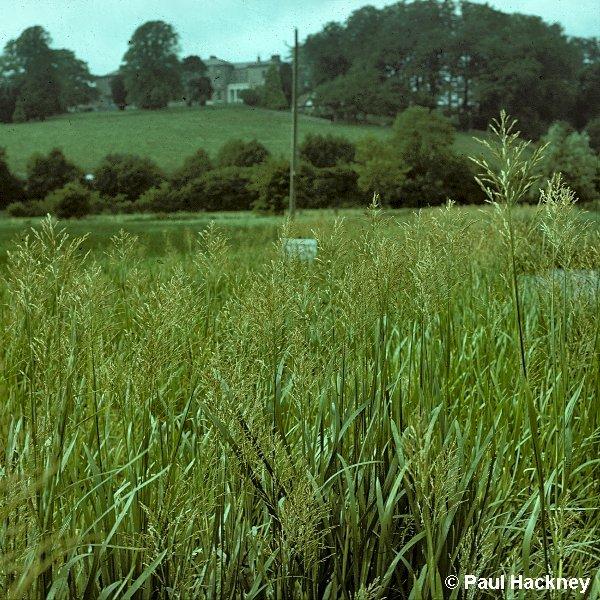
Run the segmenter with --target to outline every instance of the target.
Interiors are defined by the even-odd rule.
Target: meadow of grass
[[[239,106],[235,107],[173,108],[160,111],[139,111],[82,113],[59,116],[46,121],[17,124],[0,124],[0,146],[6,147],[10,166],[18,173],[24,174],[28,158],[35,152],[46,152],[55,147],[61,148],[68,158],[88,171],[94,169],[104,156],[114,152],[135,154],[150,157],[169,173],[180,166],[185,158],[201,147],[214,156],[224,142],[232,138],[259,139],[274,155],[288,155],[290,140],[290,113]],[[327,120],[300,115],[300,138],[312,133],[343,135],[354,142],[368,135],[383,137],[389,135],[389,129],[384,127],[333,123]],[[458,134],[457,151],[466,153],[470,151],[472,143],[470,134]]]
[[[489,172],[482,180],[496,205],[486,210],[449,206],[414,214],[386,215],[374,204],[366,215],[351,213],[341,220],[311,212],[280,226],[280,237],[306,235],[313,227],[320,251],[314,263],[285,258],[269,218],[252,226],[249,215],[219,219],[181,245],[147,253],[133,233],[120,232],[88,254],[81,250],[86,241],[47,218],[11,245],[0,283],[0,523],[0,598],[153,598],[335,600],[495,598],[498,592],[447,590],[445,576],[517,574],[592,577],[586,598],[600,599],[600,480],[600,364],[598,223],[574,208],[569,191],[555,178],[537,208],[518,208],[515,199],[527,186],[527,170],[516,161],[500,178]],[[572,284],[574,272],[591,274],[592,285]],[[506,592],[504,598],[539,598],[540,592]],[[199,217],[190,230],[206,225]]]

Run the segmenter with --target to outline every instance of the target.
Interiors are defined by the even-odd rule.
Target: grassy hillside
[[[135,153],[155,159],[165,170],[170,171],[177,167],[185,157],[201,146],[214,155],[225,140],[236,137],[247,139],[257,138],[275,154],[288,154],[290,142],[290,118],[288,113],[242,107],[175,108],[154,112],[138,111],[74,114],[57,117],[44,122],[0,125],[0,145],[7,148],[10,164],[16,172],[23,174],[28,157],[36,151],[46,152],[54,147],[61,147],[66,155],[87,170],[91,170],[109,152]],[[300,116],[300,138],[309,133],[336,133],[355,141],[368,135],[385,137],[389,131],[384,127],[335,124],[323,119]],[[470,148],[472,141],[469,135],[461,134],[457,141],[458,149]]]

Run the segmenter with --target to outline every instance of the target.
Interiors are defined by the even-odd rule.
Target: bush
[[[171,182],[174,188],[179,189],[191,181],[200,177],[213,168],[212,162],[207,152],[200,148],[195,154],[186,158],[183,164],[179,169],[175,171],[171,178]]]
[[[312,208],[322,208],[331,207],[338,208],[359,203],[365,197],[360,192],[358,188],[358,174],[350,165],[339,165],[333,167],[318,169],[314,171],[311,190],[308,196],[308,202],[306,206]]]
[[[589,144],[596,154],[600,154],[600,117],[596,117],[588,122],[585,128],[585,130],[589,138]]]
[[[209,171],[201,177],[190,182],[174,194],[173,203],[177,210],[194,211],[200,210],[211,211],[221,211],[250,210],[257,196],[256,192],[250,187],[250,183],[252,175],[252,169],[236,167],[227,167]]]
[[[112,154],[105,157],[94,173],[95,177],[94,184],[96,189],[104,196],[115,197],[121,194],[128,200],[135,200],[146,191],[161,184],[164,178],[160,169],[152,160],[134,155],[118,154]]]
[[[29,201],[15,202],[8,205],[6,209],[9,214],[14,217],[35,217],[44,216],[51,212],[51,211],[46,201],[31,200]]]
[[[591,148],[587,132],[580,133],[572,130],[563,123],[554,123],[541,141],[549,144],[540,166],[541,185],[545,186],[546,181],[550,179],[554,173],[562,173],[566,184],[573,190],[582,202],[592,201],[598,198],[597,180],[600,160]]]
[[[254,210],[278,214],[282,213],[287,209],[289,202],[289,187],[290,183],[289,176],[290,168],[289,161],[281,159],[271,159],[262,165],[255,167],[251,186],[256,194],[256,199],[253,206]],[[301,163],[296,176],[296,200],[298,208],[310,206],[313,181],[315,170],[312,166],[306,163]]]
[[[140,196],[136,204],[139,212],[161,212],[165,213],[172,212],[176,212],[181,209],[178,203],[177,194],[169,184],[165,182],[156,188],[152,188]]]
[[[387,142],[379,142],[372,139],[361,142],[357,155],[359,179],[358,183],[361,190],[368,193],[379,192],[384,201],[392,206],[422,206],[440,204],[449,198],[461,203],[482,201],[482,194],[474,182],[473,175],[467,160],[456,155],[452,147],[456,132],[447,118],[421,107],[411,107],[396,117],[392,139]]]
[[[261,103],[261,94],[255,89],[249,88],[251,89],[242,90],[239,94],[241,98],[245,105],[253,107],[259,106]]]
[[[349,163],[354,161],[356,149],[354,145],[348,140],[341,136],[313,134],[308,134],[299,148],[300,157],[318,168],[333,167],[340,163]]]
[[[6,152],[4,148],[0,146],[0,209],[4,209],[10,204],[24,199],[25,194],[23,182],[18,178],[12,174],[8,166],[6,158]]]
[[[90,213],[91,207],[92,192],[87,188],[77,183],[69,183],[64,187],[51,193],[45,201],[52,211],[58,218],[66,219],[83,217]]]
[[[66,159],[64,155],[60,149],[55,148],[46,156],[39,154],[33,155],[30,159],[27,165],[27,194],[30,199],[44,199],[50,192],[63,187],[68,183],[83,180],[83,171],[75,165]]]
[[[269,158],[270,154],[266,147],[256,140],[246,142],[239,139],[234,139],[225,143],[221,148],[218,154],[217,160],[219,167],[250,167],[264,162]]]

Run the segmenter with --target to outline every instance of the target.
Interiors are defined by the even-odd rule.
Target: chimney
[[[277,63],[281,61],[280,56],[279,54],[275,54],[271,56],[271,61]]]
[[[210,59],[216,59],[216,56],[214,55],[210,55]]]

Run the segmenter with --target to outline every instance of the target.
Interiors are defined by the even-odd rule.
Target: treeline
[[[14,216],[39,216],[49,212],[63,218],[84,216],[91,213],[108,213],[253,210],[280,214],[287,208],[289,189],[289,161],[271,155],[267,148],[257,141],[230,140],[222,146],[216,157],[211,157],[202,148],[186,159],[176,172],[167,175],[150,159],[128,154],[109,154],[90,175],[68,160],[58,148],[45,155],[35,154],[28,162],[26,179],[20,179],[10,171],[4,151],[0,148],[0,207]],[[455,151],[454,144],[456,132],[449,119],[437,112],[416,105],[398,115],[388,140],[366,138],[355,145],[345,138],[331,135],[308,135],[300,146],[300,163],[297,175],[299,208],[333,208],[364,205],[375,191],[379,193],[384,203],[392,208],[437,206],[450,199],[462,204],[483,202],[483,195],[473,179],[475,174],[469,160]],[[595,120],[595,129],[579,133],[563,121],[553,124],[541,141],[548,144],[539,171],[540,187],[556,172],[562,172],[565,181],[583,202],[596,201],[600,196],[600,120]],[[538,201],[535,192],[530,201]]]
[[[344,23],[328,23],[320,33],[308,37],[302,47],[302,84],[307,91],[314,91],[314,105],[319,113],[336,119],[359,120],[372,116],[391,117],[413,104],[434,108],[439,107],[462,129],[485,128],[490,120],[503,108],[519,119],[523,131],[536,138],[554,121],[564,120],[579,129],[600,113],[600,47],[598,39],[569,38],[558,24],[548,25],[540,17],[504,13],[484,4],[451,0],[416,0],[412,2],[402,1],[381,9],[368,6],[355,11]]]
[[[51,48],[51,37],[41,26],[35,26],[25,30],[17,39],[8,42],[0,59],[0,122],[40,120],[81,105],[88,105],[99,97],[94,78],[90,73],[87,64],[79,59],[69,50]],[[143,109],[165,108],[170,100],[184,100],[188,105],[205,103],[212,96],[212,87],[205,63],[196,55],[178,58],[178,35],[172,26],[162,21],[150,21],[137,28],[130,41],[119,72],[111,81],[112,99],[121,110],[131,104]]]

